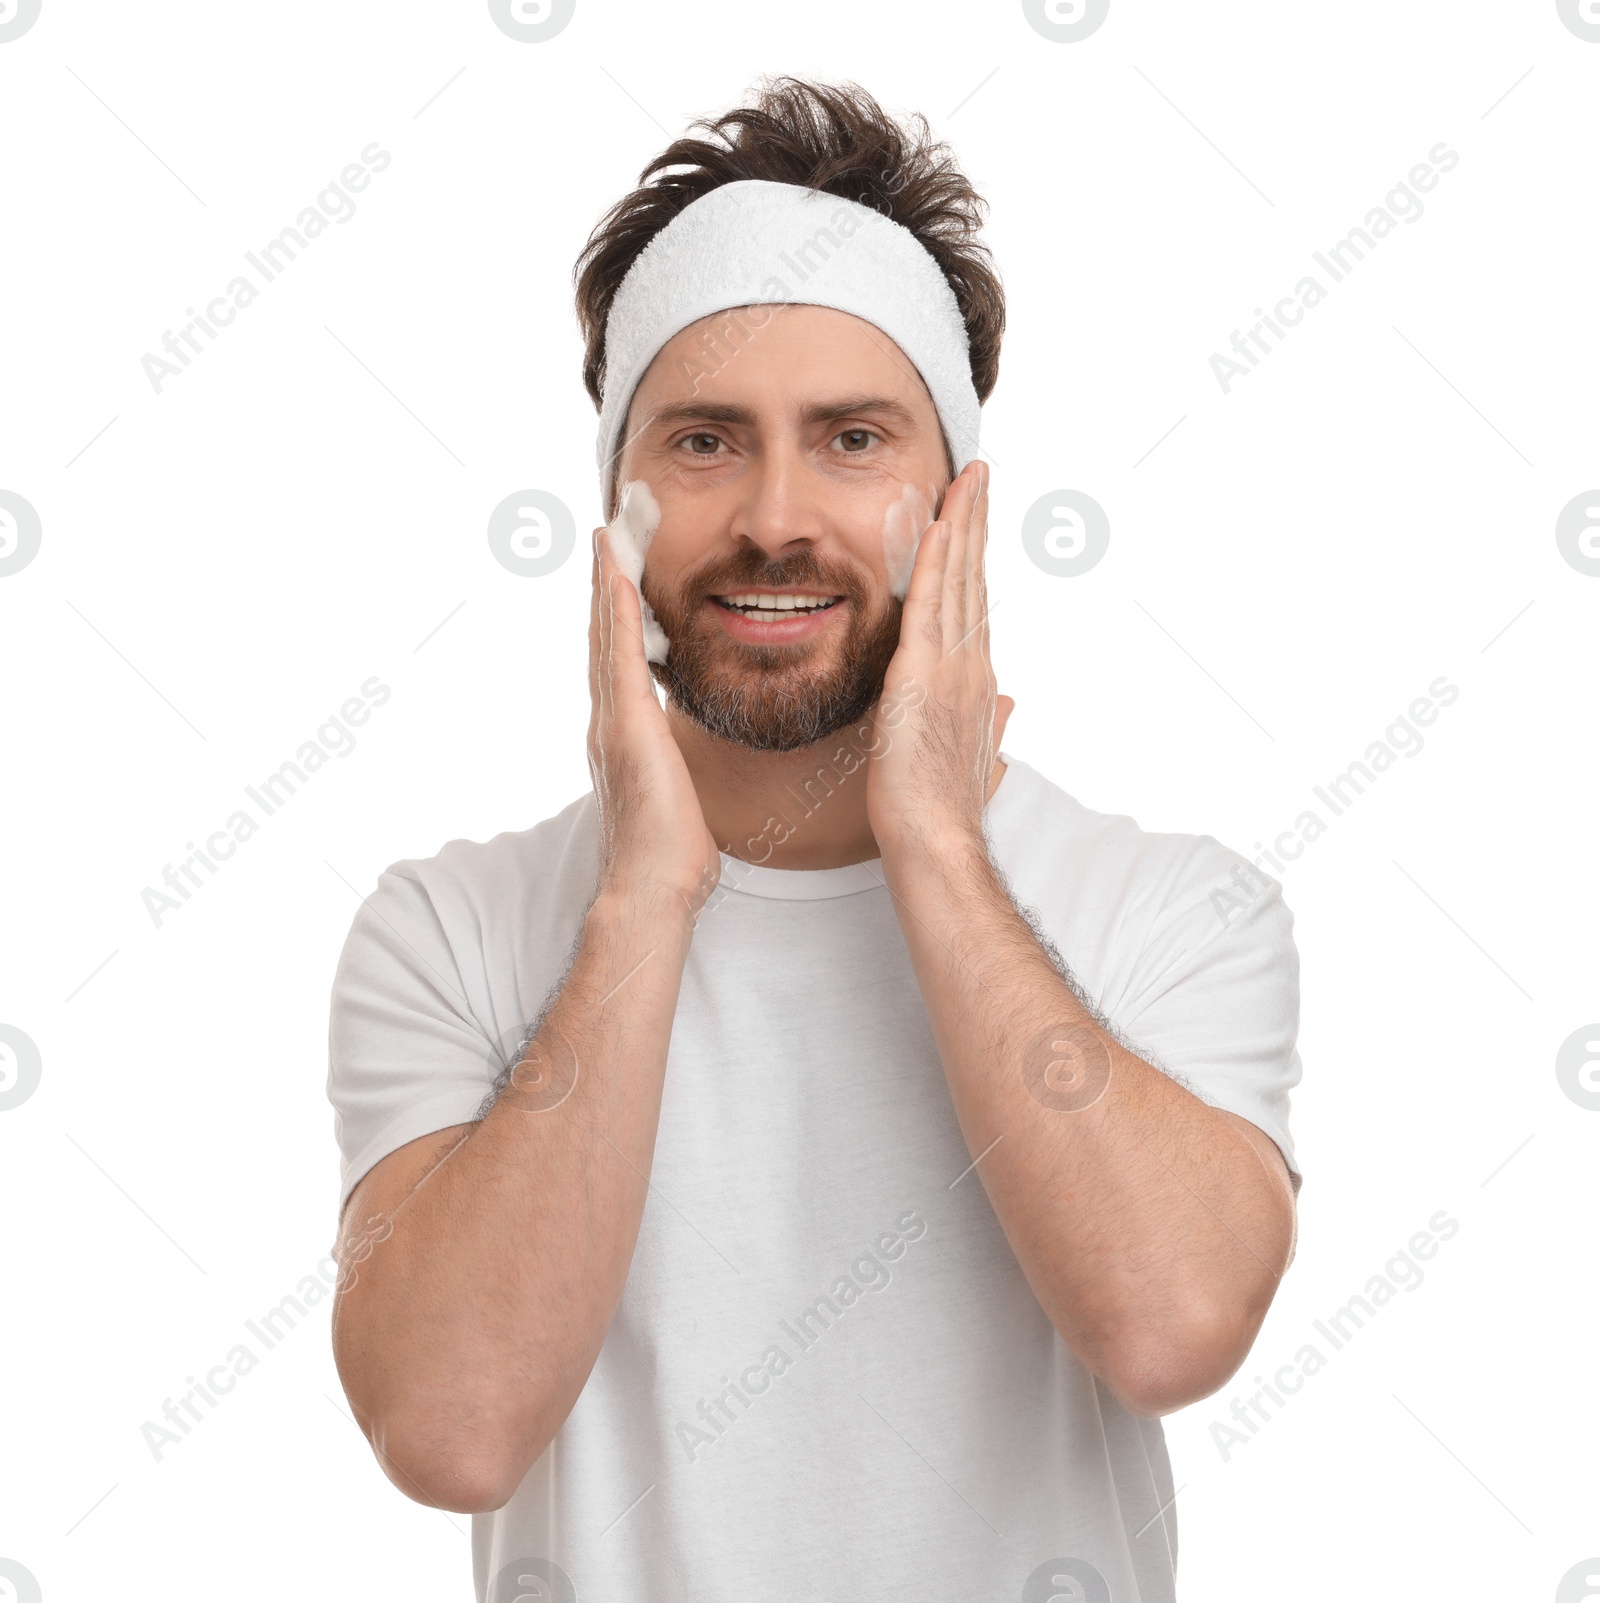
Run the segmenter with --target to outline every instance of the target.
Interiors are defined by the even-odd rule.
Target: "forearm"
[[[979,843],[886,862],[886,872],[947,1075],[956,1114],[999,1221],[1043,1309],[1065,1341],[1127,1405],[1142,1413],[1162,1413],[1214,1391],[1242,1360],[1272,1298],[1292,1245],[1292,1204],[1286,1181],[1230,1121],[1110,1038],[1075,996],[1012,903]]]
[[[335,1348],[351,1402],[390,1473],[412,1495],[466,1509],[508,1495],[569,1413],[588,1376],[621,1296],[646,1197],[672,1022],[693,922],[681,898],[604,896],[591,905],[571,969],[530,1050],[491,1110],[428,1172],[392,1197],[352,1196],[346,1234],[362,1231],[373,1245],[345,1274],[336,1313]]]

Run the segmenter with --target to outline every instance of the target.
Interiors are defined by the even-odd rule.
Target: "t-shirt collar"
[[[720,889],[777,900],[819,900],[856,894],[885,886],[881,858],[825,869],[781,869],[750,863],[722,852]],[[1000,782],[984,808],[985,823],[992,834],[1001,829],[1020,804],[1019,798],[1034,770],[1004,751],[998,754],[1005,765]]]

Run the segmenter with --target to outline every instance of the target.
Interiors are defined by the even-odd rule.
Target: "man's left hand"
[[[982,818],[1004,729],[1015,702],[998,695],[991,665],[984,561],[988,503],[989,464],[974,460],[952,482],[919,547],[903,609],[899,646],[887,669],[882,697],[873,712],[877,739],[868,772],[867,803],[869,822],[886,864],[913,851],[920,856],[975,845],[983,851]]]

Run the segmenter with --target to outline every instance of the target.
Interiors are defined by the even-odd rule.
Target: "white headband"
[[[937,262],[909,230],[865,205],[803,186],[752,180],[721,185],[689,205],[647,243],[626,274],[610,308],[605,335],[605,379],[597,448],[602,505],[609,508],[613,461],[624,445],[623,431],[631,398],[653,359],[672,336],[699,319],[736,307],[802,304],[830,307],[861,317],[886,333],[914,364],[933,399],[957,472],[977,453],[980,405],[971,377],[967,333],[953,292]],[[758,327],[772,313],[756,311],[743,322],[746,330]],[[708,372],[725,359],[731,347],[705,357]]]

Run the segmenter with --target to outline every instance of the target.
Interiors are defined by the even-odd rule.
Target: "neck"
[[[875,743],[872,718],[807,747],[787,752],[759,752],[715,736],[670,705],[666,715],[700,801],[706,824],[721,850],[743,861],[780,869],[818,870],[872,860],[881,855],[868,820],[866,793],[868,762]],[[1004,764],[996,757],[986,795],[992,797],[1004,772]]]

